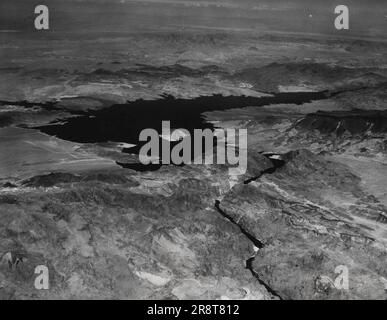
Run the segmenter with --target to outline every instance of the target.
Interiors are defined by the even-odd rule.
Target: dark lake
[[[103,109],[90,111],[83,115],[63,120],[59,122],[35,128],[45,133],[65,140],[82,143],[123,142],[137,145],[138,146],[123,151],[137,155],[144,142],[139,143],[138,138],[141,131],[147,128],[151,128],[161,133],[162,127],[162,121],[170,121],[171,129],[187,129],[192,135],[194,129],[214,129],[213,125],[205,121],[202,113],[210,111],[233,109],[248,107],[258,107],[276,104],[302,104],[317,100],[327,99],[331,95],[327,92],[299,92],[295,93],[280,93],[264,97],[230,96],[217,95],[200,97],[189,99],[177,99],[171,96],[164,96],[156,100],[138,100],[123,104],[119,104]],[[152,169],[158,169],[156,164]]]

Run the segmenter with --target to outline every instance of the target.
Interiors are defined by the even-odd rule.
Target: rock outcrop
[[[247,185],[236,185],[220,202],[219,208],[237,224],[253,237],[261,242],[262,246],[252,263],[252,269],[259,279],[285,299],[386,299],[385,282],[387,278],[386,257],[387,225],[383,222],[387,209],[374,198],[364,193],[359,185],[360,179],[345,166],[331,162],[306,150],[300,150],[283,155],[287,164],[270,175],[265,175],[260,179]],[[337,288],[335,284],[340,268],[348,270],[349,290]]]
[[[214,200],[229,189],[226,169],[183,167],[164,167],[157,172],[140,174],[124,169],[104,173],[94,172],[73,175],[58,173],[35,177],[22,182],[15,188],[2,190],[0,197],[0,254],[3,258],[0,264],[0,297],[6,299],[22,298],[35,299],[39,298],[146,299],[267,299],[274,298],[254,277],[246,267],[246,262],[254,252],[254,245],[240,232],[239,228],[220,215],[214,208]],[[46,265],[50,272],[50,291],[39,291],[34,288],[35,268],[39,265]]]

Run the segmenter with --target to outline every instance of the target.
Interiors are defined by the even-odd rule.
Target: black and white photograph
[[[0,300],[110,300],[143,301],[142,313],[147,319],[206,318],[214,315],[239,317],[246,302],[293,300],[387,300],[387,0],[0,0]]]

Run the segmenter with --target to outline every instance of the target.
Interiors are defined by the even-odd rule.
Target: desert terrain
[[[14,32],[0,32],[0,299],[381,299],[387,299],[387,40],[377,36],[366,38],[362,35],[341,37],[328,33],[270,30],[234,25],[232,29],[215,26],[194,26],[187,20],[184,26],[166,25],[129,32],[52,32],[43,36]],[[174,128],[246,128],[248,132],[248,169],[244,175],[230,176],[226,165],[164,165],[154,169],[137,169],[136,138],[142,129],[158,126],[162,120],[170,120]],[[34,285],[34,267],[45,264],[50,270],[50,290],[35,290]],[[335,267],[345,265],[349,271],[349,290],[338,290],[334,285]]]

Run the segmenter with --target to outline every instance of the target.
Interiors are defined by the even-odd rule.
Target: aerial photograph
[[[0,300],[124,300],[169,301],[235,301],[224,312],[238,315],[238,300],[387,300],[387,0],[0,0]],[[151,302],[148,314],[182,316],[183,308],[164,309]],[[204,309],[207,315],[219,312],[213,305]]]

